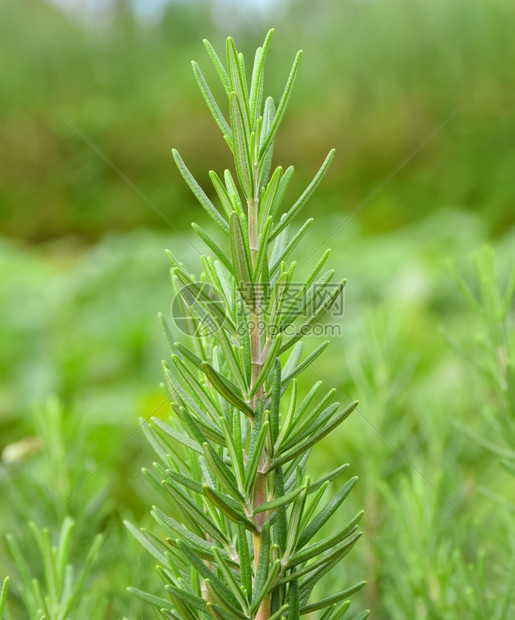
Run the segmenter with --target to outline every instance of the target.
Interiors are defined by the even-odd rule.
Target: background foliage
[[[513,77],[515,9],[510,1],[374,0],[367,2],[291,2],[256,13],[249,4],[218,13],[221,3],[173,3],[156,16],[139,17],[120,1],[113,11],[80,16],[44,2],[4,0],[0,7],[0,103],[2,119],[0,130],[0,448],[5,449],[0,467],[0,532],[12,532],[33,573],[44,584],[44,568],[28,520],[48,528],[55,545],[66,515],[74,519],[69,561],[78,568],[100,531],[105,536],[86,584],[101,618],[143,618],[138,602],[124,592],[128,583],[151,591],[152,563],[120,525],[123,518],[146,526],[145,508],[151,501],[138,468],[152,458],[140,433],[135,434],[94,474],[96,468],[137,428],[139,416],[168,416],[159,387],[159,360],[167,355],[154,315],[169,308],[168,263],[161,249],[168,246],[188,264],[195,264],[196,254],[50,107],[60,108],[191,240],[188,223],[202,216],[172,165],[170,148],[179,144],[195,175],[205,182],[207,170],[227,164],[224,146],[197,92],[188,61],[202,52],[202,36],[218,44],[230,30],[244,49],[255,48],[272,22],[277,31],[267,80],[278,96],[289,66],[279,59],[304,47],[303,70],[277,145],[277,164],[296,158],[291,196],[295,196],[333,144],[338,148],[334,165],[308,211],[315,216],[311,252],[459,105],[463,106],[452,120],[332,238],[331,266],[348,279],[343,336],[334,340],[321,368],[351,400],[360,395],[362,416],[355,416],[311,457],[315,475],[349,461],[361,478],[347,516],[366,506],[364,543],[348,559],[342,582],[366,573],[369,583],[361,602],[378,618],[511,618],[507,593],[514,574],[513,459],[513,302],[504,305],[515,255]],[[19,595],[20,579],[3,535],[0,541],[0,582],[9,573],[9,608],[12,618],[25,618]],[[495,275],[503,293],[496,294],[485,240],[495,249]],[[72,618],[90,618],[87,596],[80,600]],[[455,272],[462,274],[481,304],[469,300]],[[94,475],[55,513],[56,509],[90,474]],[[342,589],[335,574],[326,592]]]

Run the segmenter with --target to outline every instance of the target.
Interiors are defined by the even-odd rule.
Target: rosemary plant
[[[193,228],[214,255],[201,257],[204,271],[198,282],[171,252],[172,278],[187,333],[187,342],[174,342],[168,322],[161,318],[171,350],[171,363],[163,366],[165,383],[175,415],[169,425],[156,417],[143,429],[161,461],[155,464],[157,474],[143,471],[169,505],[171,516],[156,506],[151,513],[166,533],[166,543],[146,530],[139,531],[127,522],[127,527],[156,559],[169,599],[131,589],[165,618],[185,619],[204,618],[293,619],[318,611],[320,619],[341,619],[350,605],[349,596],[364,587],[363,580],[327,598],[311,598],[317,583],[353,548],[361,533],[356,530],[362,511],[317,543],[315,538],[346,498],[358,479],[353,477],[327,500],[323,499],[330,483],[346,471],[345,463],[314,482],[305,473],[311,448],[341,424],[357,405],[356,401],[342,410],[333,400],[334,389],[323,395],[321,380],[301,399],[296,378],[322,354],[328,341],[303,357],[303,337],[340,298],[345,282],[332,284],[333,271],[320,275],[329,254],[327,250],[299,286],[295,278],[297,264],[289,259],[311,224],[309,220],[290,236],[294,219],[317,187],[335,155],[332,150],[307,188],[291,207],[280,215],[285,194],[293,174],[293,167],[271,169],[274,140],[285,113],[300,66],[302,51],[298,52],[277,108],[272,97],[264,98],[264,66],[272,36],[271,30],[256,55],[249,85],[244,59],[231,38],[227,38],[227,70],[209,42],[203,41],[228,98],[229,121],[224,117],[196,61],[192,68],[204,99],[234,156],[236,180],[228,169],[221,177],[211,170],[210,175],[221,208],[216,207],[193,177],[176,149],[172,152],[181,175],[221,233],[221,242],[194,223]],[[368,610],[355,616],[355,620],[367,618]]]
[[[509,277],[504,285],[496,272],[494,250],[486,244],[475,257],[476,284],[470,283],[455,270],[458,285],[462,292],[477,320],[477,332],[473,347],[464,348],[453,340],[448,333],[444,332],[451,345],[470,365],[489,388],[491,393],[488,404],[482,417],[486,423],[486,431],[478,435],[463,425],[462,431],[501,460],[506,469],[515,475],[515,331],[513,327],[513,303],[515,299],[515,266],[511,267]]]
[[[50,531],[46,528],[41,529],[31,521],[29,527],[34,537],[40,557],[42,568],[42,578],[33,574],[34,566],[38,564],[34,552],[27,561],[14,537],[7,533],[7,542],[19,573],[18,593],[26,612],[26,618],[33,620],[66,620],[86,617],[84,608],[80,609],[85,589],[85,581],[88,577],[99,551],[103,538],[102,533],[96,536],[78,570],[71,564],[70,553],[72,533],[75,523],[70,517],[65,517],[60,530],[58,544],[53,546]],[[0,601],[0,619],[2,606]]]

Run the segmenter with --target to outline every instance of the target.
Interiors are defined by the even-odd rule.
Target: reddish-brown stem
[[[250,336],[251,358],[251,388],[255,383],[261,370],[263,362],[262,358],[260,324],[260,307],[261,303],[259,285],[259,281],[256,281],[254,289],[254,303],[249,309],[249,315],[251,330]],[[255,267],[259,248],[258,213],[258,200],[255,198],[248,201],[248,217],[249,245],[253,270]],[[264,451],[260,459],[259,467],[252,493],[252,503],[254,507],[258,506],[267,501],[267,483],[266,474],[261,472],[265,457]],[[257,571],[261,550],[262,537],[261,533],[263,525],[267,517],[265,513],[259,513],[254,517],[257,531],[253,536],[255,570]],[[260,605],[256,615],[256,620],[267,620],[270,616],[270,597],[266,596]],[[258,400],[263,397],[263,390],[261,387],[253,398],[253,406],[256,407]]]

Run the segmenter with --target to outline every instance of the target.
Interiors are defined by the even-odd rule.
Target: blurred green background
[[[489,453],[469,439],[457,425],[486,434],[483,418],[505,415],[504,392],[493,379],[500,346],[513,351],[512,308],[508,312],[505,344],[489,339],[487,322],[467,306],[449,262],[479,291],[472,258],[485,241],[495,248],[497,278],[506,283],[515,260],[515,4],[509,0],[299,0],[240,2],[222,0],[171,2],[2,0],[0,12],[0,450],[31,436],[43,441],[34,454],[21,454],[0,464],[0,531],[14,531],[30,554],[27,518],[55,529],[68,513],[78,522],[77,559],[99,529],[108,537],[91,584],[96,616],[86,602],[74,618],[150,618],[123,590],[129,584],[159,590],[152,563],[119,527],[122,516],[143,524],[153,498],[138,470],[153,459],[142,435],[137,433],[56,513],[54,508],[105,460],[162,401],[159,360],[167,355],[155,317],[158,311],[167,313],[171,301],[166,246],[196,269],[197,253],[148,203],[152,203],[199,248],[188,224],[207,219],[172,165],[170,149],[176,147],[209,194],[208,171],[230,166],[229,153],[200,96],[189,63],[194,57],[214,84],[202,37],[221,49],[229,33],[244,52],[252,52],[272,25],[276,30],[267,71],[267,88],[277,100],[297,48],[304,48],[303,67],[290,108],[276,142],[276,164],[296,166],[289,199],[296,199],[332,146],[338,148],[335,163],[305,213],[316,217],[313,236],[298,251],[307,257],[321,244],[333,246],[332,265],[348,282],[343,337],[334,341],[321,368],[348,396],[361,398],[363,417],[356,416],[311,459],[314,473],[348,460],[362,479],[353,503],[367,508],[364,541],[327,585],[327,592],[364,577],[370,582],[361,602],[374,608],[373,618],[501,618],[493,610],[505,591],[515,524],[496,507],[513,498],[513,479]],[[455,111],[455,115],[376,193],[377,187]],[[493,361],[494,370],[478,377],[467,358]],[[0,573],[16,576],[1,536]],[[14,582],[11,617],[24,617]],[[92,146],[100,150],[142,193],[135,191]],[[475,569],[480,563],[480,551],[485,553],[484,585]],[[397,447],[430,482],[409,465],[381,434]],[[339,227],[372,194],[361,210]]]

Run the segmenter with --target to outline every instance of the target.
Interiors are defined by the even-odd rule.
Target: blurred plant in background
[[[476,282],[471,285],[463,277],[457,276],[458,283],[476,320],[474,338],[460,345],[447,335],[451,343],[476,372],[480,380],[491,393],[488,405],[480,410],[486,427],[479,435],[471,432],[467,427],[462,428],[470,437],[500,459],[500,463],[515,475],[515,330],[513,326],[511,313],[515,296],[515,266],[513,266],[506,283],[501,283],[495,268],[495,257],[493,249],[485,245],[475,258]]]
[[[84,596],[85,581],[97,556],[102,540],[102,534],[97,535],[85,559],[81,563],[81,567],[77,574],[69,560],[71,537],[75,523],[71,518],[65,517],[60,531],[58,546],[53,546],[48,528],[41,530],[31,521],[29,525],[38,549],[39,562],[42,566],[43,578],[35,577],[33,571],[38,562],[31,551],[29,563],[24,557],[14,537],[9,534],[7,539],[10,550],[20,575],[19,595],[31,620],[65,620],[69,618],[88,618],[93,607],[102,615],[103,611],[95,598]]]
[[[298,85],[299,94],[277,145],[277,160],[290,151],[297,152],[299,178],[292,184],[293,192],[302,187],[324,153],[324,145],[333,141],[340,155],[318,200],[331,212],[347,215],[458,106],[464,106],[455,117],[374,200],[374,209],[363,212],[359,219],[368,232],[391,230],[438,210],[458,209],[481,214],[486,232],[500,233],[513,222],[515,146],[515,108],[510,67],[515,61],[515,9],[511,0],[453,0],[378,0],[341,2],[293,0],[276,3],[277,8],[255,13],[252,2],[215,3],[208,1],[161,3],[163,9],[141,17],[128,2],[118,2],[86,19],[80,19],[80,11],[64,13],[52,3],[38,0],[4,0],[0,8],[0,78],[2,126],[0,133],[0,225],[10,236],[37,241],[68,233],[87,240],[98,239],[105,230],[128,230],[139,224],[163,229],[166,225],[50,106],[56,106],[170,217],[187,226],[186,210],[199,208],[170,171],[169,144],[184,143],[184,158],[195,162],[192,173],[201,178],[212,157],[228,163],[224,143],[207,119],[202,118],[188,64],[198,40],[206,36],[218,43],[229,27],[245,41],[245,52],[255,48],[272,18],[283,40],[272,54],[292,53],[298,40],[305,41],[309,59]],[[278,92],[281,76],[272,69],[270,87]],[[314,80],[325,85],[319,92],[311,88]]]
[[[11,575],[9,617],[53,620],[69,618],[90,618],[92,608],[98,613],[97,617],[121,616],[129,608],[123,590],[131,572],[127,563],[130,557],[131,568],[144,572],[148,567],[147,559],[129,556],[132,546],[122,539],[120,527],[121,515],[129,516],[135,513],[117,499],[122,490],[116,488],[116,477],[107,485],[97,476],[82,493],[76,492],[98,467],[92,454],[99,441],[98,432],[103,430],[95,423],[83,418],[79,420],[75,412],[67,411],[56,399],[51,399],[46,406],[36,409],[32,415],[29,426],[34,434],[4,447],[0,467],[0,492],[8,509],[0,515],[0,529],[8,533],[6,546],[0,540],[0,567]],[[120,482],[124,493],[130,496],[131,489],[125,480]],[[138,512],[137,502],[132,501],[132,508]],[[57,547],[52,546],[52,538],[59,541]],[[100,546],[102,535],[97,532],[104,532],[104,543]]]

